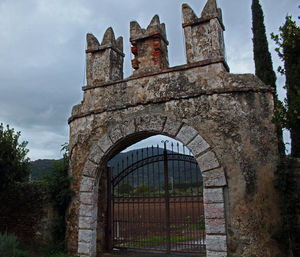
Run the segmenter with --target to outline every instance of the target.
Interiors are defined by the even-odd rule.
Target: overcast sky
[[[69,131],[67,120],[70,116],[72,106],[82,101],[83,93],[81,89],[84,85],[85,53],[86,44],[85,39],[86,33],[91,32],[101,41],[106,28],[113,26],[116,37],[123,36],[124,40],[124,51],[126,55],[124,66],[125,77],[129,76],[132,71],[130,63],[129,24],[131,20],[137,20],[142,27],[146,27],[155,14],[160,15],[160,20],[166,24],[167,34],[169,42],[169,56],[170,66],[185,64],[184,41],[182,27],[181,4],[188,3],[199,17],[206,0],[60,0],[0,0],[0,122],[7,124],[21,132],[23,140],[28,141],[29,157],[33,160],[39,159],[60,158],[60,149],[62,144],[68,141]],[[223,19],[226,30],[224,34],[227,60],[232,73],[254,73],[254,67],[252,49],[251,12],[251,0],[218,0],[218,4],[223,10]],[[278,32],[279,26],[283,24],[287,14],[292,15],[294,19],[300,15],[299,0],[261,0],[265,17],[265,24],[269,41],[269,47],[272,54],[274,69],[280,64],[276,54],[273,50],[275,46],[269,36],[271,32]],[[285,97],[282,88],[285,79],[278,74],[278,90],[280,97]]]

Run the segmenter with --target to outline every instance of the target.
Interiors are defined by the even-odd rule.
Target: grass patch
[[[165,236],[146,236],[148,237],[138,236],[134,241],[126,243],[124,246],[127,247],[154,247],[162,244],[166,244],[167,242],[167,237]],[[184,236],[171,235],[170,238],[170,242],[172,243],[176,243],[190,241],[195,240],[195,238],[194,237]]]

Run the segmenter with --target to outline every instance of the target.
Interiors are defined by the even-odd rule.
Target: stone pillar
[[[164,69],[167,69],[169,64],[168,61],[168,52],[167,48],[168,42],[166,38],[166,33],[165,24],[161,24],[158,16],[156,14],[151,21],[147,29],[142,29],[136,21],[132,21],[130,24],[130,41],[132,45],[131,50],[135,58],[132,61],[132,66],[135,70],[133,75],[148,73],[157,72]]]
[[[223,32],[225,28],[222,21],[222,13],[220,8],[217,9],[216,0],[208,0],[201,14],[200,18],[197,17],[192,9],[187,4],[183,4],[182,7],[183,19],[184,23],[182,24],[184,31],[185,38],[186,52],[187,63],[193,63],[206,60],[213,59],[225,59],[225,54]]]
[[[86,66],[87,86],[94,86],[112,81],[123,80],[123,61],[124,57],[123,48],[123,38],[119,37],[116,41],[113,30],[111,27],[106,30],[101,45],[93,34],[87,34]]]

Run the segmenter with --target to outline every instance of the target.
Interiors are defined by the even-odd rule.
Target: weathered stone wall
[[[217,81],[215,85],[211,84],[211,89],[200,92],[201,86],[186,82],[191,76],[179,70],[180,74],[164,75],[173,78],[182,77],[172,84],[169,80],[164,84],[159,80],[163,75],[148,77],[134,80],[126,81],[99,88],[89,89],[91,99],[85,98],[83,105],[96,101],[102,103],[102,109],[97,111],[85,106],[85,112],[79,113],[76,107],[77,118],[70,123],[71,129],[70,145],[73,175],[77,178],[79,184],[84,165],[91,150],[93,143],[97,141],[101,135],[110,132],[110,137],[114,142],[121,136],[117,133],[133,135],[137,137],[127,139],[111,150],[111,156],[131,144],[147,136],[158,133],[173,136],[160,129],[169,117],[178,123],[171,123],[176,134],[183,122],[196,130],[211,146],[222,164],[226,174],[228,186],[226,194],[226,215],[228,235],[228,247],[232,252],[241,251],[251,253],[272,249],[273,240],[270,238],[275,231],[279,213],[276,205],[277,199],[273,186],[273,173],[276,167],[277,153],[275,132],[271,120],[273,105],[273,94],[270,88],[264,85],[253,76],[249,75],[231,75],[223,71],[217,76],[221,81],[222,77],[226,82]],[[122,102],[127,93],[119,94],[118,89],[136,93],[142,83],[147,90],[129,97],[129,103]],[[168,101],[164,93],[169,86],[173,86],[174,99]],[[112,124],[121,124],[120,131],[108,131]],[[139,95],[143,95],[145,103],[141,102],[134,106],[133,101],[140,101]],[[140,125],[141,121],[148,119],[147,126]],[[113,102],[121,104],[114,108],[109,106]],[[189,88],[195,88],[189,97]],[[215,87],[220,83],[223,89]],[[258,256],[277,256],[272,254]],[[157,97],[150,100],[155,93]],[[95,155],[95,159],[103,157]],[[206,88],[204,82],[201,88]],[[129,87],[136,87],[136,90]],[[185,141],[188,146],[189,141]]]
[[[40,182],[31,182],[27,183],[18,184],[15,188],[0,194],[0,233],[6,233],[4,232],[15,234],[19,240],[27,244],[34,245],[40,245],[44,243],[46,238],[51,236],[49,232],[50,225],[53,217],[53,210],[50,202],[45,192],[41,188]]]
[[[169,136],[178,140],[188,147],[196,158],[203,174],[206,230],[206,248],[208,257],[225,256],[229,253],[237,253],[246,256],[281,256],[276,244],[271,237],[277,230],[279,218],[277,198],[273,183],[278,156],[276,132],[271,120],[274,108],[273,103],[274,92],[270,86],[264,85],[255,75],[245,74],[230,74],[224,58],[222,15],[214,0],[208,0],[199,20],[187,5],[183,5],[184,29],[190,27],[194,32],[185,34],[187,43],[192,42],[197,45],[187,45],[187,65],[169,68],[163,65],[167,52],[162,48],[159,55],[162,61],[153,68],[153,61],[157,57],[153,43],[155,38],[164,36],[162,27],[156,17],[151,23],[161,30],[155,36],[142,29],[143,38],[135,45],[134,53],[142,50],[145,55],[136,55],[136,61],[140,57],[140,66],[135,66],[135,73],[127,79],[112,78],[108,81],[93,80],[84,87],[84,98],[81,104],[74,106],[69,120],[70,128],[70,172],[74,179],[75,196],[68,212],[68,243],[69,251],[84,256],[94,256],[105,249],[106,200],[106,163],[113,156],[130,145],[152,135],[161,134]],[[209,43],[201,50],[202,37],[207,37]],[[131,38],[136,38],[135,33],[141,36],[140,30],[131,29]],[[99,64],[110,68],[111,60]],[[142,58],[149,58],[149,67]],[[115,44],[114,36],[110,44]],[[204,35],[198,31],[205,31]]]

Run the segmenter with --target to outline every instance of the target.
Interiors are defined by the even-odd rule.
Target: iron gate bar
[[[113,211],[112,212],[113,208],[112,207],[114,206],[112,202],[113,200],[111,187],[111,183],[108,183],[107,188],[107,197],[108,201],[107,206],[107,218],[106,216],[107,232],[108,236],[107,237],[107,245],[108,249],[112,249],[113,245],[112,239],[113,239],[112,233]],[[107,177],[108,182],[111,180],[112,168],[110,167],[108,167],[108,179]],[[110,218],[111,216],[111,220]]]
[[[169,254],[171,250],[170,231],[170,210],[169,188],[168,169],[168,158],[167,154],[166,145],[167,141],[164,141],[164,179],[165,195],[166,213],[166,229],[167,247],[167,251]]]
[[[131,161],[128,154],[126,157],[126,166],[123,158],[121,169],[118,163],[116,172],[111,170],[108,179],[111,189],[108,188],[110,205],[111,215],[112,219],[110,223],[112,228],[111,247],[126,248],[159,250],[169,252],[179,251],[180,252],[201,252],[205,249],[204,234],[204,230],[200,228],[203,220],[198,216],[203,214],[203,204],[202,195],[199,189],[200,184],[199,179],[200,171],[196,160],[191,156],[185,155],[185,149],[183,149],[183,154],[179,154],[179,146],[177,145],[178,153],[174,153],[172,144],[172,152],[167,151],[166,142],[164,142],[164,148],[160,150],[159,146],[144,149],[136,151],[135,154],[131,153]],[[121,193],[121,187],[124,183],[128,185],[129,191]]]
[[[140,160],[128,166],[124,171],[125,172],[120,173],[116,176],[112,178],[113,185],[116,185],[128,175],[132,172],[146,165],[151,163],[162,162],[164,161],[164,154],[160,154],[162,155],[155,155],[142,160]],[[182,157],[180,154],[168,154],[168,160],[174,160],[186,162],[190,162],[189,161],[197,165],[198,165],[197,161],[191,156]]]

